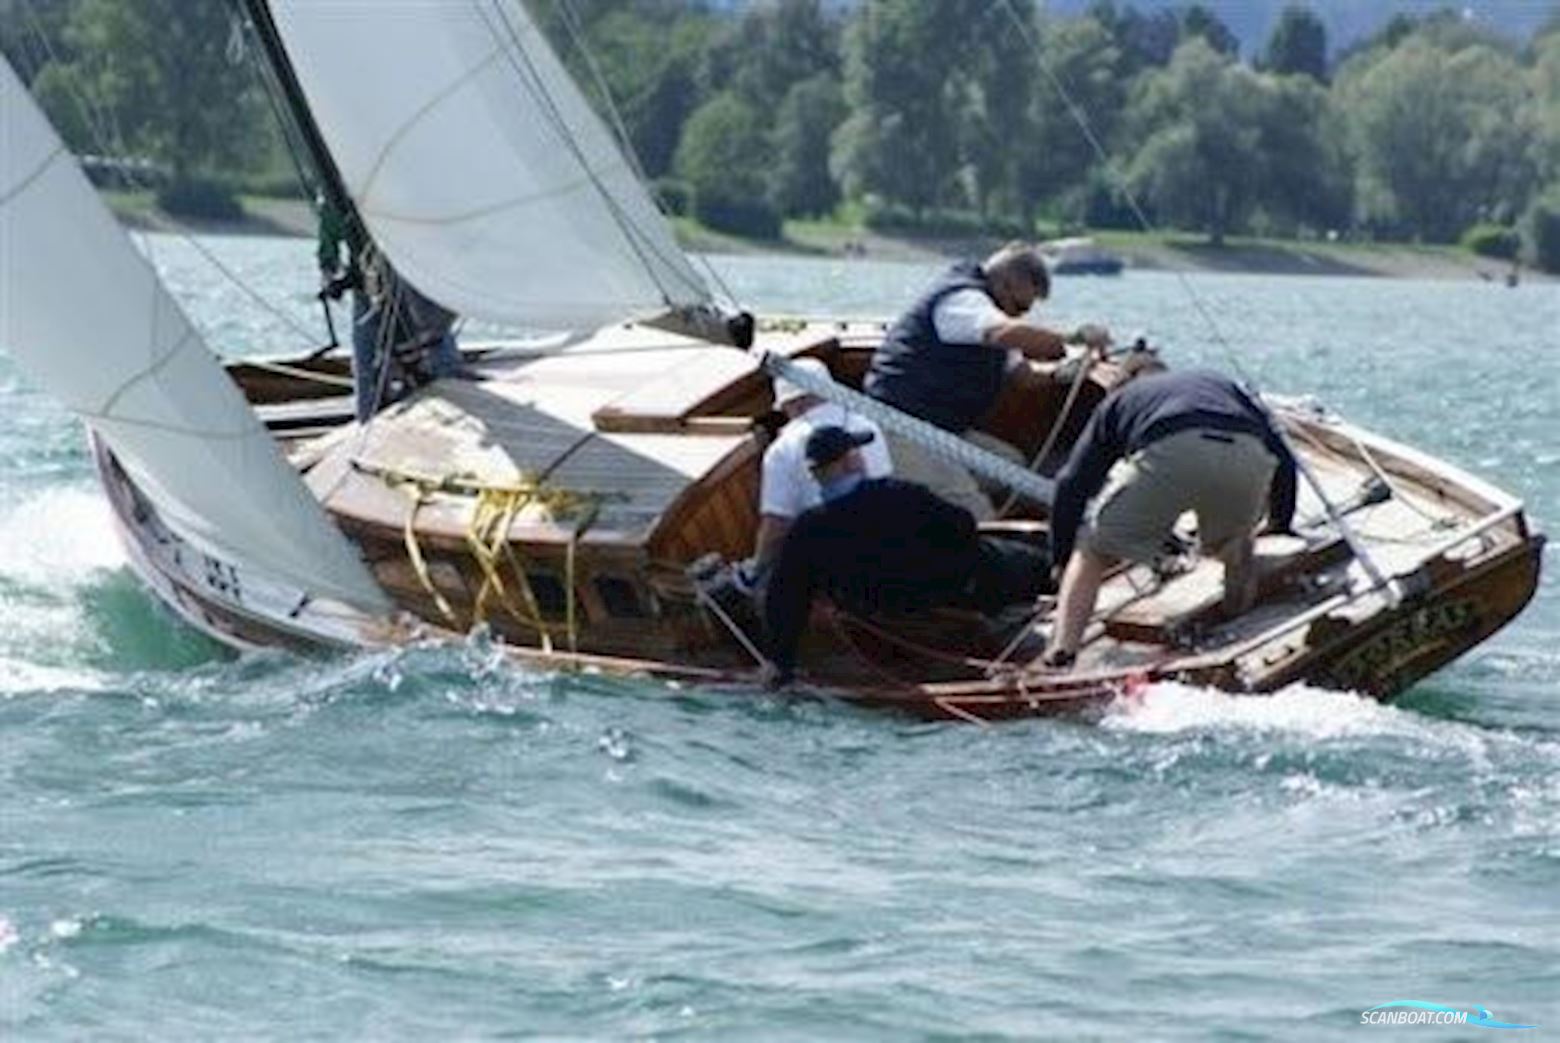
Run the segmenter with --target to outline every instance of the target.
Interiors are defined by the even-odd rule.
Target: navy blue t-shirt
[[[1296,463],[1265,414],[1238,385],[1220,373],[1207,370],[1185,370],[1139,376],[1108,396],[1097,408],[1077,440],[1065,466],[1058,475],[1051,522],[1052,561],[1060,568],[1070,556],[1086,503],[1100,491],[1111,467],[1119,460],[1160,439],[1184,430],[1197,429],[1246,433],[1262,439],[1279,464],[1270,491],[1269,522],[1275,529],[1287,529],[1293,517],[1296,491]]]

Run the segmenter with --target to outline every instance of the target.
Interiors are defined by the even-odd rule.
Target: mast
[[[367,243],[370,239],[366,226],[345,186],[344,180],[306,101],[303,91],[272,16],[267,0],[233,0],[249,20],[266,58],[263,68],[275,92],[279,93],[286,107],[286,111],[307,150],[320,189],[329,205],[341,215],[357,242]]]

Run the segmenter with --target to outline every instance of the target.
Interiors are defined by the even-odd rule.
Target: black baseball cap
[[[807,462],[811,468],[823,467],[834,462],[851,450],[872,442],[876,436],[869,430],[851,432],[839,426],[827,426],[815,430],[808,438],[805,449]]]

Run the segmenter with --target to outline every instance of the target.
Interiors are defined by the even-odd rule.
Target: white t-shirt
[[[871,431],[876,437],[860,449],[868,478],[886,477],[892,473],[892,465],[882,432],[874,422],[837,404],[824,402],[816,405],[788,422],[763,454],[760,501],[760,513],[792,519],[821,502],[820,490],[807,465],[805,454],[806,442],[814,430],[828,426],[840,426],[849,431]]]
[[[932,316],[938,337],[947,344],[984,344],[986,335],[993,327],[1012,320],[996,306],[987,294],[977,289],[965,289],[951,292],[936,304]],[[999,349],[992,345],[992,350],[1004,350],[1006,354],[1006,367],[1010,371],[1022,363],[1022,354],[1012,349]]]
[[[986,293],[978,289],[968,288],[949,293],[938,302],[933,312],[933,320],[939,340],[952,344],[983,344],[988,331],[1000,324],[1011,320],[1000,310]]]

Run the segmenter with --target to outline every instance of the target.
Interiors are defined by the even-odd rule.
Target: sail
[[[203,551],[255,566],[308,592],[377,610],[389,604],[362,561],[289,466],[219,362],[108,212],[9,65],[0,59],[0,345],[29,374],[95,429],[173,528]]]
[[[543,330],[587,329],[708,303],[709,295],[624,156],[518,0],[472,0],[387,4],[271,0],[271,12],[312,114],[375,241],[407,279],[426,295],[462,315]]]

